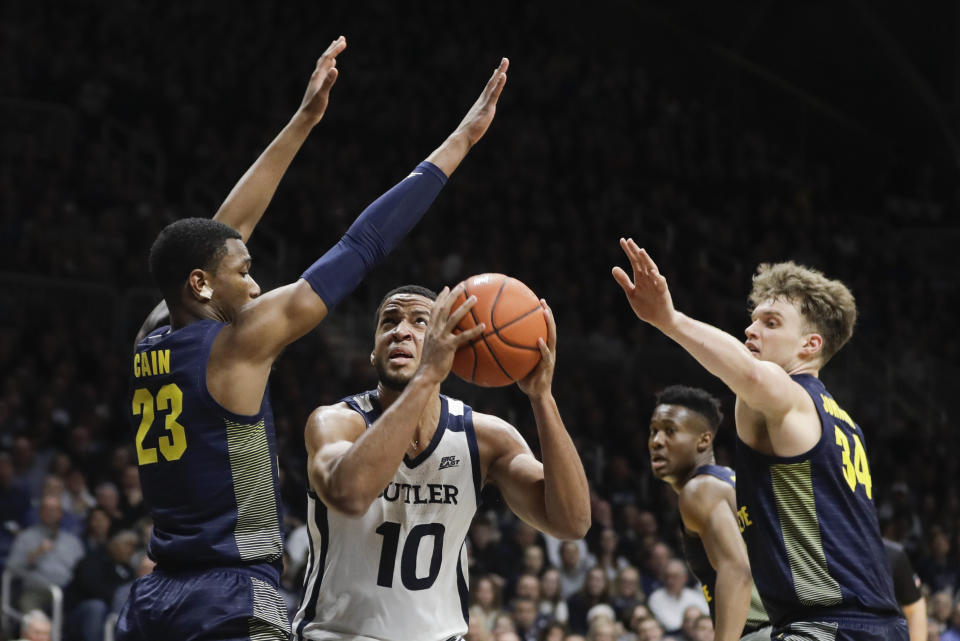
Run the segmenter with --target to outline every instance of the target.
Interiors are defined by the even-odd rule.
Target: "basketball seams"
[[[513,319],[501,327],[495,327],[494,332],[483,336],[496,335],[498,339],[508,346],[518,349],[530,351],[539,352],[539,347],[536,346],[532,347],[515,343],[508,340],[502,335],[501,336],[500,331],[505,329],[536,312],[543,309],[539,304],[536,307]]]
[[[489,344],[485,336],[483,335],[477,340],[482,340],[493,360],[500,369],[510,380],[514,379],[500,361],[492,347]],[[476,373],[479,362],[479,356],[475,344],[476,340],[470,343],[474,353],[474,361],[471,379],[471,383],[476,381]],[[491,307],[491,326],[493,323],[493,312],[500,294],[506,282],[506,276]],[[470,312],[476,324],[481,322],[471,307]],[[470,295],[466,282],[464,282],[464,294],[468,299]]]
[[[492,328],[460,348],[454,364],[454,373],[472,383],[484,386],[501,386],[519,380],[509,372],[526,370],[531,358],[540,356],[540,346],[525,344],[521,342],[539,335],[544,328],[546,316],[541,323],[529,317],[537,312],[544,313],[539,298],[522,282],[504,274],[489,273],[461,281],[465,298],[473,295],[482,300],[482,305],[469,310],[474,325],[484,322]],[[495,320],[502,301],[506,307],[503,314],[506,321],[501,327]],[[483,353],[478,343],[482,340],[487,352]],[[522,305],[536,303],[523,312]],[[464,348],[468,345],[470,349],[469,356]]]

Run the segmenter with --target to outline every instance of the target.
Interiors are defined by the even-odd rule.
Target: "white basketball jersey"
[[[392,480],[363,516],[351,518],[329,509],[312,490],[308,492],[308,530],[311,543],[302,602],[293,622],[293,633],[297,640],[443,641],[466,633],[468,610],[468,574],[465,538],[479,504],[480,468],[471,410],[460,401],[441,395],[441,414],[436,432],[426,449],[415,458],[406,456]],[[343,400],[353,409],[363,415],[368,427],[382,414],[375,390]]]

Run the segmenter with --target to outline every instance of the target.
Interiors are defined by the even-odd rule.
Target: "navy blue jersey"
[[[899,616],[872,497],[872,483],[862,431],[830,395],[820,380],[810,374],[790,376],[812,397],[820,418],[823,433],[816,445],[804,454],[788,458],[762,455],[737,439],[737,492],[740,521],[748,547],[754,580],[776,631],[791,622],[813,621],[840,622],[857,619]]]
[[[711,619],[716,620],[715,589],[717,577],[717,573],[710,561],[700,537],[687,531],[680,519],[683,532],[681,543],[684,557],[690,570],[701,584],[702,589],[710,611]],[[751,596],[751,605],[745,625],[745,634],[770,624],[754,587]],[[714,465],[704,465],[695,470],[692,478],[701,475],[708,475],[719,479],[736,489],[736,476],[734,470],[726,466]]]
[[[259,413],[252,416],[235,415],[222,407],[209,394],[206,383],[207,365],[212,343],[225,324],[204,319],[172,332],[168,326],[155,330],[136,346],[133,361],[132,394],[132,420],[143,495],[155,523],[148,551],[161,568],[186,567],[192,568],[272,562],[281,558],[280,505],[274,424],[267,389]]]

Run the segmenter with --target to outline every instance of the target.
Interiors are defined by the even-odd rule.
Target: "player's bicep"
[[[736,518],[726,501],[717,501],[711,508],[706,517],[700,536],[711,564],[718,572],[724,567],[739,568],[749,573],[749,560],[744,542]]]
[[[241,309],[234,323],[233,341],[253,358],[272,358],[293,341],[301,337],[322,321],[328,311],[326,305],[306,281],[302,280],[275,289],[250,302]]]
[[[805,393],[801,387],[777,364],[758,360],[755,365],[754,384],[739,393],[740,397],[751,407],[760,412],[769,419],[782,417],[797,407],[800,402],[799,393]]]
[[[489,450],[491,454],[491,461],[487,477],[490,482],[497,486],[506,503],[515,514],[526,522],[541,530],[546,526],[545,491],[543,465],[536,459],[528,445],[516,429],[505,422],[491,417],[484,417],[488,419],[478,432],[484,450]]]
[[[320,407],[309,416],[305,430],[305,441],[308,459],[308,474],[311,488],[323,499],[329,498],[331,479],[337,464],[363,432],[364,426],[363,419],[355,412],[342,405]]]

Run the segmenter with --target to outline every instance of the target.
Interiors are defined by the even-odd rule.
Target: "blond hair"
[[[823,346],[821,350],[821,364],[825,364],[852,336],[857,314],[855,300],[849,289],[841,281],[828,279],[822,272],[788,261],[780,263],[764,263],[758,266],[749,299],[752,312],[760,303],[771,300],[785,300],[798,305],[801,316],[808,325],[823,337]]]

